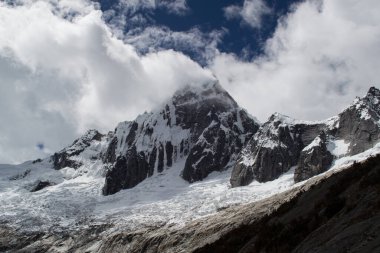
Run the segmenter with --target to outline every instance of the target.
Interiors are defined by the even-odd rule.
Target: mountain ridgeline
[[[243,109],[235,101],[216,81],[199,86],[187,86],[175,93],[173,97],[153,112],[140,115],[133,121],[120,122],[115,130],[104,135],[95,130],[90,130],[70,146],[56,153],[49,158],[54,168],[58,170],[67,167],[77,169],[83,167],[86,162],[101,163],[104,168],[105,183],[102,191],[104,195],[111,195],[123,189],[132,188],[147,178],[156,175],[164,174],[166,170],[179,170],[178,175],[190,183],[204,179],[212,172],[233,168],[230,181],[232,187],[248,185],[255,180],[262,182],[274,180],[293,167],[295,170],[294,179],[296,183],[326,171],[337,158],[354,155],[373,147],[380,139],[380,90],[372,87],[364,98],[358,98],[346,109],[336,116],[326,120],[315,122],[295,120],[275,112],[265,124],[260,124]]]

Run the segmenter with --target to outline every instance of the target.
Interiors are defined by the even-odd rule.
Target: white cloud
[[[262,22],[262,17],[266,14],[270,13],[271,11],[270,9],[263,0],[244,0],[243,6],[233,5],[227,6],[224,10],[225,17],[228,19],[234,19],[241,18],[244,23],[249,25],[254,28],[258,28],[261,26]]]
[[[0,3],[0,105],[0,113],[2,120],[0,127],[0,162],[17,162],[43,155],[39,150],[35,148],[36,144],[42,142],[51,150],[57,150],[72,142],[75,136],[90,128],[97,128],[104,131],[112,130],[119,121],[132,119],[139,113],[151,109],[168,97],[179,87],[188,83],[199,83],[213,78],[210,71],[205,70],[182,54],[169,50],[152,53],[140,56],[136,53],[135,48],[114,37],[102,19],[99,11],[91,5],[85,5],[84,9],[78,8],[76,14],[68,19],[59,10],[69,8],[70,1],[59,1],[54,3],[43,1],[29,1],[20,6],[12,7],[4,3]]]
[[[350,103],[356,95],[361,96],[365,94],[370,85],[380,85],[380,76],[378,72],[380,65],[380,16],[378,12],[380,8],[380,2],[375,0],[356,1],[352,0],[336,0],[316,1],[310,0],[296,6],[294,12],[283,18],[276,30],[272,39],[266,43],[266,55],[249,62],[243,62],[231,55],[223,54],[217,56],[211,68],[222,83],[240,103],[244,107],[264,121],[272,113],[276,111],[301,119],[321,119],[334,115]]]

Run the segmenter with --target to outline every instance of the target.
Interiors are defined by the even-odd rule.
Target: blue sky
[[[241,0],[237,1],[215,0],[117,0],[106,1],[76,0],[7,0],[0,3],[0,163],[15,163],[46,156],[68,145],[88,129],[97,129],[104,133],[113,129],[120,121],[133,120],[141,113],[156,109],[176,91],[185,85],[197,85],[217,79],[221,84],[243,108],[263,122],[275,111],[295,118],[309,120],[322,120],[337,114],[357,96],[364,96],[370,86],[380,87],[380,0],[313,0],[293,1],[271,0]]]
[[[152,26],[162,26],[176,32],[187,32],[194,28],[199,29],[207,38],[207,34],[219,32],[220,35],[217,47],[220,51],[234,54],[244,60],[251,60],[259,55],[263,53],[263,49],[266,40],[272,36],[280,18],[290,12],[293,5],[302,0],[262,0],[268,10],[262,14],[261,21],[258,27],[254,27],[240,18],[227,18],[225,8],[232,6],[244,6],[244,0],[209,0],[205,1],[195,0],[190,0],[186,1],[186,10],[179,13],[172,12],[166,8],[143,8],[137,11],[126,11],[127,7],[122,5],[118,0],[99,0],[100,6],[103,12],[114,11],[115,13],[106,19],[110,24],[120,13],[124,13],[126,22],[130,19],[136,16],[143,16],[146,22],[130,25],[126,24],[123,28],[125,33],[135,29],[142,29]],[[182,52],[201,64],[205,65],[205,60],[200,49],[196,50],[189,45],[180,45],[166,44],[162,47],[169,48]],[[255,6],[257,1],[253,1]]]

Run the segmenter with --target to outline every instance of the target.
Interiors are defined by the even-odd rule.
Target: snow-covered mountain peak
[[[175,93],[172,98],[168,103],[169,105],[171,102],[175,105],[180,105],[202,103],[215,103],[219,105],[223,105],[223,108],[236,108],[239,106],[236,102],[228,93],[219,83],[218,80],[214,82],[204,83],[205,84],[194,86],[196,85],[188,85],[181,89],[176,92]]]
[[[374,98],[375,97],[379,99],[380,97],[380,90],[377,88],[373,86],[372,86],[367,93],[366,97],[370,97]]]
[[[343,114],[348,111],[353,111],[353,110],[357,111],[362,119],[367,120],[374,119],[372,120],[378,121],[380,118],[380,90],[372,86],[364,97],[357,97],[349,107],[342,112],[342,114]]]
[[[120,123],[116,129],[112,140],[106,153],[104,162],[110,165],[110,169],[106,177],[106,185],[104,189],[104,194],[111,194],[123,189],[133,187],[148,177],[165,171],[178,163],[185,161],[181,177],[190,182],[201,180],[213,171],[218,171],[224,169],[226,165],[233,161],[242,147],[251,137],[257,131],[258,125],[235,101],[217,82],[209,82],[198,86],[192,85],[187,86],[175,92],[172,98],[152,112],[141,115],[133,121]]]
[[[380,90],[374,87],[371,87],[365,97],[362,98],[362,103],[365,103],[368,108],[373,111],[376,115],[371,115],[373,118],[373,116],[377,116],[376,119],[378,120],[380,117]]]
[[[276,112],[269,117],[267,122],[270,122],[272,124],[288,124],[290,125],[295,124],[296,121],[297,120],[286,115]]]

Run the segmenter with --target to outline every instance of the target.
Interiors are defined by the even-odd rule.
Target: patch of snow
[[[320,146],[320,145],[322,141],[318,135],[310,144],[303,149],[303,151],[308,151],[312,149],[313,147]]]
[[[365,120],[368,120],[372,118],[370,114],[369,113],[368,109],[367,108],[363,108],[361,111],[361,115],[360,117]]]
[[[347,143],[343,140],[329,140],[327,146],[328,151],[333,155],[338,158],[339,158],[347,154],[349,147],[350,143]]]

